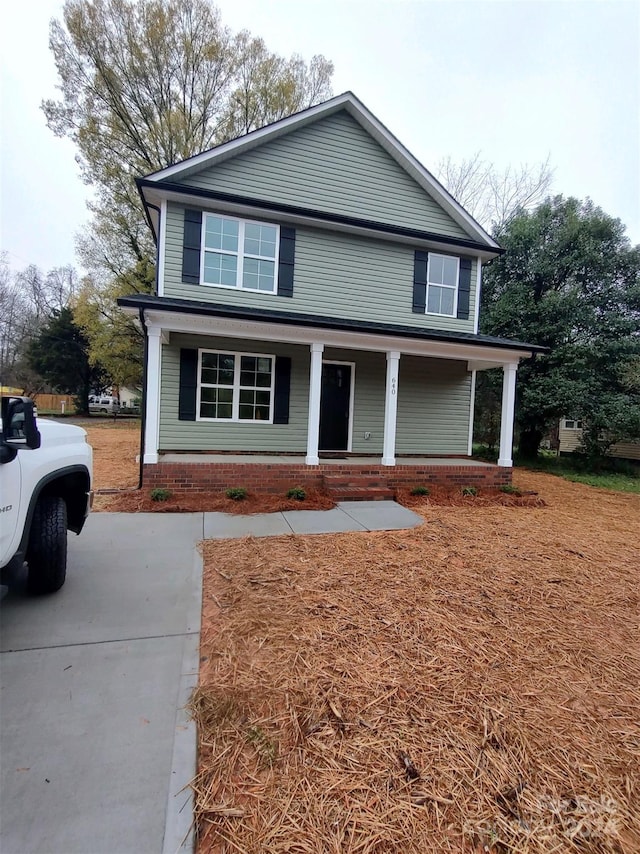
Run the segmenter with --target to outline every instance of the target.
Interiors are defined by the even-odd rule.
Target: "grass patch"
[[[612,459],[598,462],[602,470],[596,471],[590,470],[588,461],[584,457],[576,455],[569,457],[558,457],[554,455],[540,455],[536,461],[518,461],[518,466],[555,475],[571,482],[580,483],[603,489],[640,494],[640,468],[629,462]]]
[[[627,475],[612,473],[600,473],[602,474],[577,472],[570,469],[559,468],[558,470],[545,469],[548,473],[557,475],[569,481],[574,482],[581,483],[600,488],[623,492],[640,493],[640,479],[636,477],[631,477]]]

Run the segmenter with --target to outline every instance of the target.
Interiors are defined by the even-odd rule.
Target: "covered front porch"
[[[527,345],[473,334],[346,321],[340,319],[240,309],[180,300],[146,298],[140,317],[147,334],[147,370],[143,458],[145,484],[168,486],[176,491],[222,489],[237,484],[253,490],[280,491],[299,485],[352,492],[367,489],[387,493],[401,486],[441,483],[497,486],[510,482],[516,376],[519,359],[532,355]],[[500,452],[497,466],[471,459],[476,371],[497,367],[504,371]],[[251,359],[276,378],[266,393],[257,388],[254,414],[246,416],[243,375]],[[211,403],[211,388],[224,388],[219,373],[224,358],[229,386],[235,363],[234,403],[224,411]]]

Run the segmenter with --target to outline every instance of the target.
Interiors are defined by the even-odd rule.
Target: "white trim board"
[[[147,309],[144,316],[149,327],[157,326],[167,332],[251,339],[266,341],[307,345],[317,342],[329,347],[379,352],[398,351],[403,354],[468,361],[468,370],[481,370],[510,363],[517,365],[520,359],[531,356],[530,350],[506,350],[488,345],[468,345],[460,343],[423,340],[362,332],[300,327],[269,322],[252,321]],[[124,308],[124,312],[137,317],[138,309]]]

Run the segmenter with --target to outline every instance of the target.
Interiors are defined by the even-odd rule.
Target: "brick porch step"
[[[387,486],[387,478],[379,474],[361,474],[352,472],[344,474],[343,473],[335,474],[326,472],[323,476],[324,485],[328,487],[333,486],[339,487],[344,486]]]
[[[329,495],[337,500],[390,500],[395,497],[394,490],[390,488],[385,478],[378,475],[360,475],[355,473],[347,474],[325,474],[323,478],[324,486]]]
[[[370,500],[392,500],[396,497],[394,491],[388,487],[348,487],[330,488],[327,490],[330,496],[337,501]]]

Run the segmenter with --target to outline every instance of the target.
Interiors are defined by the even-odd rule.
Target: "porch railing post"
[[[387,351],[387,358],[384,429],[382,466],[395,466],[396,426],[398,390],[398,379],[400,352],[396,351]]]
[[[515,395],[517,368],[517,364],[509,363],[503,365],[503,380],[500,438],[500,446],[498,466],[510,468],[513,464],[512,456],[513,450],[513,436],[515,405]]]
[[[325,344],[315,342],[310,345],[311,356],[310,371],[309,394],[308,429],[306,465],[319,465],[319,434],[322,364],[322,358]]]

